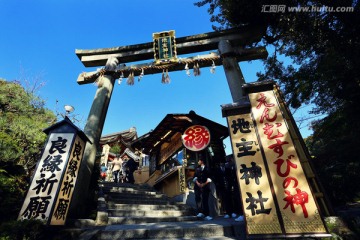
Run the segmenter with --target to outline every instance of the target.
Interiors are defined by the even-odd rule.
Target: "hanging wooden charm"
[[[124,76],[123,72],[121,72],[121,74],[118,80],[118,84],[120,85],[122,83]]]
[[[210,68],[210,73],[213,74],[215,73],[216,66],[213,60],[212,62],[212,66]]]
[[[142,79],[144,75],[144,70],[142,67],[140,75],[138,77],[138,81],[139,83],[141,79]]]
[[[127,84],[130,85],[134,85],[134,74],[135,73],[131,72],[130,73],[127,80]]]
[[[194,63],[193,72],[194,72],[194,76],[199,76],[200,74],[200,68],[198,63],[196,63],[198,62]]]
[[[194,63],[193,70],[194,77],[195,76],[199,75],[198,74],[197,67],[196,68],[196,63]]]
[[[168,73],[168,69],[166,69],[165,80],[166,85],[167,84],[170,83],[170,78]]]
[[[188,66],[188,64],[187,62],[184,69],[186,70],[186,74],[190,77],[191,74]]]
[[[164,85],[165,81],[165,73],[163,69],[161,83],[163,83]]]

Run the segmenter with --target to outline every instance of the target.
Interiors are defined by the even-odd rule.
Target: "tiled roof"
[[[121,142],[126,146],[130,146],[130,143],[138,138],[136,128],[134,127],[130,128],[130,129],[119,132],[109,134],[105,135],[100,138],[100,145],[109,144],[122,141]]]

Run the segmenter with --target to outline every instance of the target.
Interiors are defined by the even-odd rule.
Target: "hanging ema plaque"
[[[154,56],[155,64],[162,64],[172,62],[176,62],[177,60],[176,46],[175,37],[175,32],[176,31],[173,30],[169,31],[161,32],[157,33],[153,33],[153,40]]]
[[[209,145],[210,141],[210,131],[204,126],[198,125],[194,125],[186,129],[182,136],[182,141],[184,146],[188,149],[192,151],[200,151],[204,149]]]

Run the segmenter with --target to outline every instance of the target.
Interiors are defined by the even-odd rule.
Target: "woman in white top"
[[[122,164],[123,162],[121,158],[115,158],[112,163],[113,165],[112,171],[113,173],[114,178],[114,182],[118,183],[119,181],[119,173],[122,167]]]

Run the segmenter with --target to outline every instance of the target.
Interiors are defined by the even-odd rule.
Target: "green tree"
[[[25,90],[20,83],[15,81],[11,82],[0,79],[0,206],[0,223],[6,220],[16,219],[22,203],[24,195],[28,187],[29,179],[33,171],[47,136],[42,131],[44,128],[49,127],[49,123],[56,118],[55,114],[44,108],[44,101],[33,92]]]
[[[36,163],[39,152],[43,146],[46,136],[42,131],[44,128],[48,127],[50,122],[57,117],[50,111],[44,108],[44,101],[33,93],[27,91],[17,82],[9,82],[0,79],[0,152],[1,166],[12,165],[21,165],[28,172],[33,169]]]
[[[120,153],[122,149],[121,145],[117,144],[116,144],[112,146],[111,145],[110,152],[112,153],[119,154]]]
[[[312,123],[313,135],[307,142],[311,154],[315,156],[315,164],[326,189],[336,204],[342,204],[359,198],[360,184],[353,184],[357,179],[357,174],[360,170],[358,154],[356,150],[360,143],[360,121],[358,121],[360,114],[360,106],[357,102],[360,97],[360,81],[358,68],[360,64],[360,27],[359,0],[317,0],[313,1],[301,0],[255,0],[251,1],[241,0],[202,0],[194,4],[200,7],[207,6],[215,30],[246,25],[255,26],[266,25],[266,31],[263,35],[262,44],[268,47],[271,53],[264,63],[266,72],[258,73],[259,81],[267,79],[276,80],[280,86],[290,107],[296,109],[305,104],[311,104],[315,107],[309,113],[316,114],[322,114],[326,117]],[[310,11],[296,12],[301,9],[292,7],[309,7]]]

